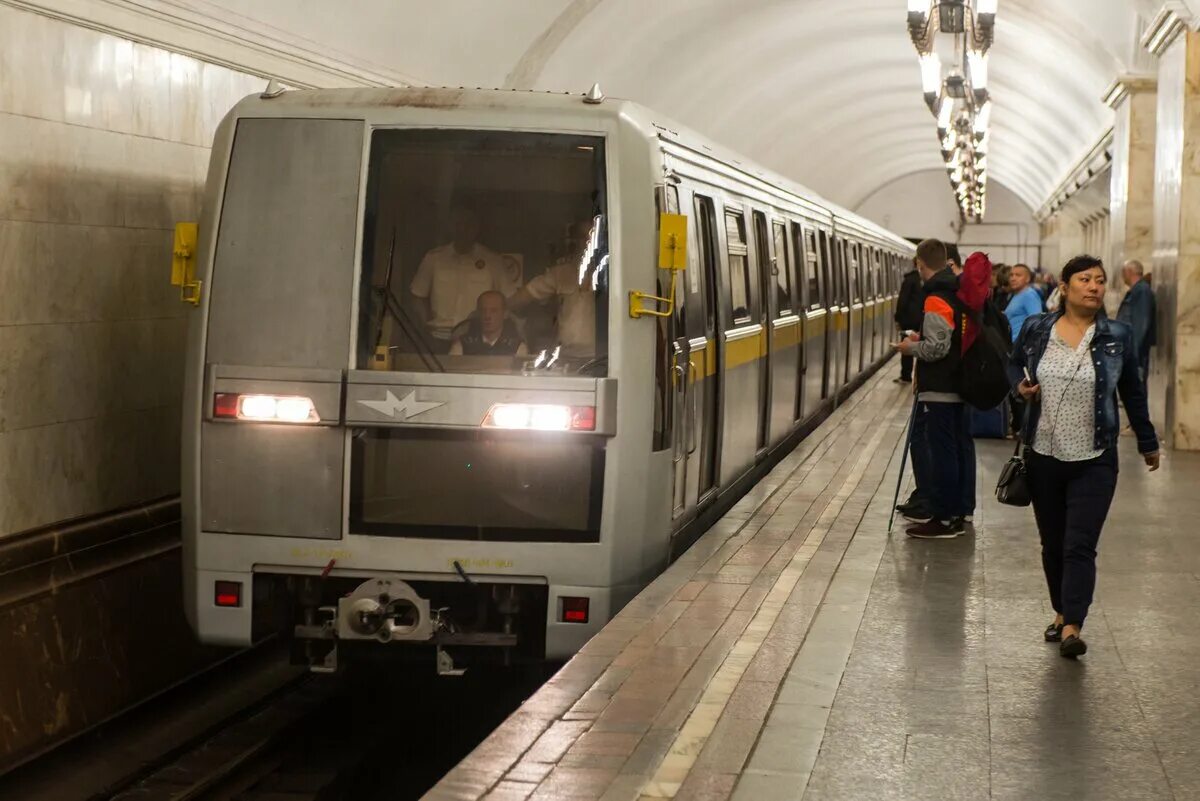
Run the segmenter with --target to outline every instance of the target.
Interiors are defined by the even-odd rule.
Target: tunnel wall
[[[169,279],[173,223],[198,218],[212,132],[236,100],[265,86],[262,78],[0,3],[0,773],[184,679],[224,652],[198,646],[182,614],[178,515],[179,427],[186,311]]]
[[[177,492],[182,353],[187,313],[168,281],[173,224],[197,218],[212,132],[221,117],[240,97],[263,88],[264,79],[0,3],[0,539],[33,528]]]
[[[1039,262],[1039,227],[1031,211],[1016,194],[997,181],[989,181],[986,212],[983,224],[966,224],[959,230],[959,210],[945,171],[938,169],[915,172],[882,186],[863,201],[855,210],[896,233],[913,238],[935,238],[958,243],[964,258],[976,249],[986,251],[995,263],[1011,263],[1026,262],[1036,267]]]

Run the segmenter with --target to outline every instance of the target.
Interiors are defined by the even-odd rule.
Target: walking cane
[[[915,397],[908,422],[906,426],[906,433],[904,449],[889,519],[888,534],[892,532],[898,499],[905,472],[906,465],[911,443],[913,426],[917,407],[917,403]]]

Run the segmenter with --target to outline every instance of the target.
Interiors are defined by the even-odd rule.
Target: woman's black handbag
[[[1000,472],[995,492],[997,500],[1003,504],[1021,507],[1027,506],[1031,504],[1025,460],[1022,452],[1024,429],[1027,424],[1029,407],[1027,402],[1025,420],[1019,433],[1013,455],[1008,461]]]

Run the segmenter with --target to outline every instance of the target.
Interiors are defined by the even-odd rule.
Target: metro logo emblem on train
[[[445,405],[445,402],[419,401],[415,399],[415,389],[402,399],[398,399],[391,391],[387,391],[385,399],[380,401],[361,400],[357,402],[377,412],[401,420],[411,419],[434,409]]]

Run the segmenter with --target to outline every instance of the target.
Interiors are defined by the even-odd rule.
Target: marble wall
[[[221,117],[238,99],[265,86],[260,78],[0,4],[0,536],[177,492],[181,367],[187,312],[168,280],[174,222],[197,219],[212,134]]]
[[[1153,210],[1156,114],[1157,98],[1154,88],[1132,92],[1126,102],[1129,113],[1127,158],[1129,163],[1127,191],[1128,210],[1125,221],[1122,253],[1113,256],[1120,260],[1135,258],[1150,266],[1153,254],[1153,234],[1154,214]]]
[[[1192,37],[1185,35],[1176,39],[1159,58],[1157,101],[1157,131],[1155,151],[1153,277],[1158,309],[1158,340],[1151,376],[1151,393],[1163,406],[1165,424],[1161,435],[1176,447],[1185,447],[1187,442],[1178,436],[1177,384],[1175,352],[1177,344],[1175,312],[1177,285],[1181,252],[1181,203],[1184,165],[1186,88],[1188,53]]]

